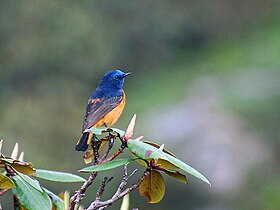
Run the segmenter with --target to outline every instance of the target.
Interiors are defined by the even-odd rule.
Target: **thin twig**
[[[113,147],[114,143],[115,142],[110,142],[110,138],[109,141],[108,147],[106,151],[101,159],[101,162],[104,162],[108,156],[109,154],[109,153]]]
[[[99,152],[98,151],[99,147],[97,143],[98,142],[93,141],[92,140],[91,145],[93,149],[94,157],[94,162],[95,166],[97,163],[98,165],[100,161]]]
[[[110,145],[109,145],[106,151],[102,157],[101,160],[101,162],[104,162],[109,154],[109,153],[112,148]]]
[[[114,177],[109,178],[109,179],[106,177],[105,177],[100,186],[97,192],[96,196],[96,200],[101,200],[103,194],[106,186],[113,178]]]
[[[105,201],[96,200],[91,203],[87,210],[99,210],[108,208],[111,205],[118,200],[125,196],[125,195],[138,188],[141,183],[149,173],[149,171],[145,171],[141,178],[139,179],[137,183],[133,184],[127,188],[125,189],[124,189],[127,184],[128,179],[134,174],[135,174],[136,170],[134,170],[129,176],[127,172],[127,167],[125,164],[124,170],[124,174],[121,182],[118,188],[114,194],[111,198]]]
[[[70,202],[70,210],[74,210],[75,209],[75,205],[77,204],[83,199],[85,191],[86,191],[88,187],[92,184],[98,173],[96,172],[92,172],[94,173],[91,173],[87,181],[85,182],[84,183],[79,190],[75,192],[75,194],[71,197]]]
[[[123,153],[124,149],[124,147],[123,149],[122,147],[118,149],[113,155],[106,159],[107,160],[103,162],[107,162],[110,161],[114,159],[119,155],[122,153]]]
[[[92,183],[96,177],[98,173],[96,172],[92,172],[87,181],[84,182],[84,183],[79,190],[75,192],[75,194],[71,197],[70,202],[70,210],[74,210],[77,206],[78,203],[83,199],[84,195],[84,194],[87,189]],[[100,160],[98,149],[98,145],[96,141],[93,140],[95,140],[94,138],[91,142],[91,145],[93,149],[94,157],[94,165],[96,165],[100,164],[103,158],[101,159]],[[111,148],[110,148],[108,152],[106,151],[107,154],[104,159],[106,159],[108,155]],[[109,144],[109,148],[110,147],[114,146]]]

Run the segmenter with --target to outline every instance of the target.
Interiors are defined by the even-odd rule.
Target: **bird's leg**
[[[106,151],[101,159],[102,161],[106,161],[106,159],[109,153],[113,147],[115,139],[116,138],[115,135],[114,135],[109,131],[111,130],[107,130],[108,134],[109,135],[105,137],[108,142],[108,147]],[[105,124],[103,125],[106,126],[107,129],[107,125]]]
[[[121,148],[124,149],[127,147],[127,142],[122,140],[121,138],[122,145],[121,143]]]
[[[96,147],[97,146],[99,145],[101,141],[100,140],[96,135],[97,134],[93,134],[91,141],[91,145]]]
[[[127,144],[126,141],[124,141],[122,137],[121,137],[119,133],[117,133],[117,137],[121,142],[121,147],[123,150],[126,146],[127,148]]]
[[[113,147],[114,142],[115,140],[115,136],[113,134],[112,135],[110,131],[108,136],[109,142],[109,147]]]
[[[93,134],[92,139],[93,141],[97,141],[97,142],[101,140],[95,135],[97,134]]]
[[[109,133],[108,137],[109,143],[109,147],[112,148],[115,140],[115,136],[112,134],[111,134],[110,130],[108,133]],[[107,129],[108,127],[105,122],[104,125]]]
[[[97,136],[95,135],[97,134],[93,134],[91,141],[91,145],[95,153],[95,155],[98,159],[99,157],[98,151],[101,144],[101,142]]]

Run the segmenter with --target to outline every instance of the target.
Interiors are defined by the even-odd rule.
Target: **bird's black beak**
[[[128,76],[132,73],[130,72],[126,73],[122,76],[124,77]]]

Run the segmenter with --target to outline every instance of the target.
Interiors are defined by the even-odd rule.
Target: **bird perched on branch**
[[[97,127],[102,126],[110,126],[116,122],[120,116],[124,108],[126,98],[123,89],[124,80],[126,76],[130,75],[130,73],[125,73],[120,70],[116,69],[108,72],[102,77],[97,87],[93,92],[89,99],[84,118],[83,123],[82,130],[82,134],[76,145],[75,150],[78,151],[86,151],[90,143],[93,136],[93,133],[87,131],[88,129]]]

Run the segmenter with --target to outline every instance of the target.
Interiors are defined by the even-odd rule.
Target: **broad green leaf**
[[[55,208],[55,210],[65,210],[65,204],[63,200],[58,196],[52,192],[44,188],[44,189],[50,197],[53,204]]]
[[[100,127],[96,128],[92,127],[93,128],[88,129],[89,131],[97,135],[102,135],[102,132],[106,130],[108,128],[104,127]]]
[[[181,169],[188,173],[205,182],[210,186],[211,186],[210,182],[209,182],[205,176],[204,176],[199,172],[195,169],[178,159],[174,157],[167,154],[166,153],[167,159],[168,161],[176,166]]]
[[[141,141],[131,139],[127,141],[127,145],[129,150],[138,157],[146,160],[150,160],[153,158],[167,159],[165,155],[165,153],[153,146],[145,143]]]
[[[125,131],[122,130],[117,128],[108,128],[107,131],[113,130],[111,131],[118,133],[121,137],[124,136],[125,132]]]
[[[165,158],[164,153],[153,145],[148,144],[141,141],[133,140],[129,140],[128,142],[127,140],[128,149],[134,154],[138,157],[141,158],[140,160],[137,161],[139,164],[145,167],[147,166],[145,162],[141,160],[142,159],[143,159],[149,161],[154,158],[155,159],[157,159],[157,163],[161,165],[159,167],[167,169],[170,169],[177,168],[177,167],[165,160]],[[162,157],[161,158],[161,159],[158,158]]]
[[[88,167],[84,168],[78,171],[81,172],[95,172],[108,170],[113,169],[120,166],[124,165],[131,161],[135,160],[136,159],[127,158],[123,158],[125,159],[115,159],[111,161],[106,162],[101,164]]]
[[[170,170],[168,169],[178,169],[178,167],[169,162],[169,161],[161,159],[157,159],[157,165],[159,165],[159,168]],[[136,161],[136,162],[145,167],[147,167],[146,161],[145,163],[143,160],[144,159],[139,159],[137,160]]]
[[[43,191],[41,187],[39,182],[36,180],[30,177],[29,176],[18,172],[18,176],[26,183],[28,184],[35,189],[41,192],[42,193]]]
[[[158,149],[160,148],[160,145],[157,144],[153,142],[149,141],[142,141],[145,143],[155,147]],[[169,151],[167,149],[163,148],[163,152],[164,152],[170,155],[175,157],[175,155]]]
[[[119,134],[121,135],[119,136],[124,136],[125,133],[126,132],[120,129],[116,128],[104,127],[103,125],[102,127],[94,128],[87,129],[87,131],[89,131],[97,135],[102,135],[102,133],[111,132],[115,132]]]
[[[180,173],[180,172],[173,170],[169,170],[165,169],[164,172],[168,175],[184,183],[188,183],[187,179],[185,175]]]
[[[175,157],[164,152],[152,146],[141,141],[133,140],[128,140],[127,143],[129,150],[138,157],[148,160],[152,159],[152,158],[165,160],[172,164],[188,173],[205,182],[211,186],[210,182],[199,172],[185,163]]]
[[[0,189],[10,189],[15,187],[15,185],[13,181],[8,177],[0,173]]]
[[[51,210],[52,206],[51,200],[48,195],[43,189],[42,193],[33,187],[28,183],[20,176],[13,176],[13,181],[15,182],[16,188],[12,189],[14,193],[20,201],[21,204],[25,209],[30,210]]]
[[[139,187],[139,191],[140,195],[146,197],[148,203],[157,203],[161,201],[164,196],[165,192],[165,185],[164,180],[162,176],[158,171],[154,170],[152,170],[145,178],[141,183]]]
[[[41,178],[47,180],[58,182],[82,182],[86,181],[85,179],[77,175],[76,175],[69,173],[46,170],[38,169],[37,168],[35,176],[39,178]]]

